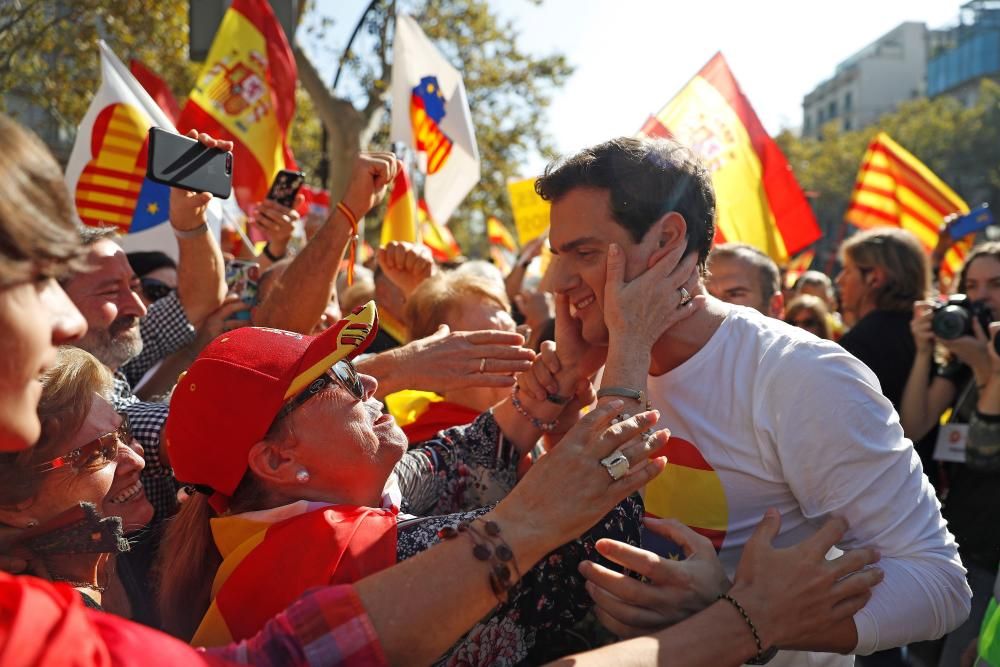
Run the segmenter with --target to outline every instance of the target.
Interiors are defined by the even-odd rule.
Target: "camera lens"
[[[226,158],[225,167],[225,171],[226,175],[230,175],[232,172],[232,160],[233,158],[232,153],[227,153]]]
[[[932,318],[931,328],[935,335],[942,339],[951,340],[956,339],[971,332],[971,324],[969,312],[963,307],[955,305],[948,305],[936,310]]]

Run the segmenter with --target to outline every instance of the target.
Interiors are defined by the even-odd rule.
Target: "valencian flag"
[[[412,17],[398,13],[396,17],[391,90],[392,102],[391,139],[408,145],[417,155],[419,168],[426,176],[424,183],[424,198],[434,219],[443,225],[480,178],[480,160],[465,89],[460,73],[435,48]]]
[[[445,262],[455,260],[462,255],[461,249],[449,228],[436,222],[430,215],[425,200],[419,200],[417,210],[417,218],[420,231],[421,243],[430,248],[435,262]]]
[[[177,258],[176,240],[168,224],[170,187],[146,179],[148,131],[154,125],[174,132],[172,122],[106,44],[100,41],[102,82],[78,128],[76,139],[65,171],[67,187],[73,197],[79,219],[87,226],[115,226],[123,236],[122,245],[127,251],[158,250]],[[209,222],[218,237],[222,217],[219,202],[214,199],[209,206]]]
[[[132,59],[130,63],[130,72],[168,117],[172,123],[176,123],[180,115],[180,108],[172,92],[164,80],[138,60]]]
[[[234,141],[233,187],[240,206],[246,210],[266,196],[273,177],[281,169],[296,169],[295,162],[287,143],[289,130],[295,110],[296,65],[288,42],[267,0],[234,0],[223,18],[205,63],[178,121],[178,127],[183,131],[194,128],[216,137]]]
[[[748,100],[739,87],[722,54],[718,52],[657,115],[647,120],[639,134],[650,137],[672,137],[693,149],[711,173],[717,201],[717,233],[715,241],[743,242],[760,249],[780,264],[821,237],[815,217],[784,156],[775,142],[767,133]]]
[[[385,216],[382,223],[380,245],[384,246],[392,241],[417,242],[419,237],[416,200],[412,186],[404,168],[400,168],[397,173],[388,200]]]
[[[954,213],[969,213],[969,208],[965,201],[918,159],[894,141],[884,132],[879,132],[870,143],[863,159],[845,220],[862,229],[884,226],[897,226],[914,233],[930,254],[935,249],[944,217]],[[971,243],[967,240],[956,243],[945,255],[940,272],[946,277],[952,277],[959,269]]]

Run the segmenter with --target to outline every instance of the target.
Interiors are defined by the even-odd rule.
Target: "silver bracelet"
[[[195,228],[188,230],[182,230],[178,229],[172,225],[171,226],[176,237],[182,239],[193,238],[209,232],[209,227],[207,223],[203,222],[202,224]]]

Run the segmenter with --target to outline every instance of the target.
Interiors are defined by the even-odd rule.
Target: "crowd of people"
[[[1000,546],[994,523],[1000,492],[1000,360],[1000,244],[982,243],[970,252],[951,289],[935,280],[919,241],[901,229],[868,230],[844,241],[836,281],[810,270],[789,286],[769,256],[738,242],[713,246],[716,201],[708,172],[687,148],[671,140],[614,139],[550,163],[535,190],[552,205],[549,233],[526,246],[509,274],[475,259],[438,265],[424,245],[391,242],[345,280],[353,221],[378,207],[401,165],[392,153],[361,153],[340,202],[299,248],[289,242],[300,214],[273,201],[262,202],[251,219],[267,239],[266,253],[229,257],[206,224],[210,194],[171,190],[170,216],[179,254],[126,253],[114,228],[79,228],[58,166],[35,135],[0,115],[0,348],[0,665],[80,664],[444,665],[818,665],[867,664],[957,665],[989,660],[990,626]],[[524,277],[545,242],[552,253],[541,281]],[[231,281],[252,260],[253,300]],[[941,460],[942,438],[952,449],[960,437],[963,460]],[[228,144],[201,133],[200,143],[228,150]],[[943,309],[937,295],[963,294]]]

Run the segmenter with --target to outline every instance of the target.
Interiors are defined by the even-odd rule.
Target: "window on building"
[[[817,124],[818,126],[823,124],[825,120],[824,112],[824,108],[819,108],[817,114]]]
[[[850,111],[852,108],[852,93],[849,91],[845,93],[844,99],[843,106],[845,113]]]
[[[827,116],[831,119],[837,117],[837,104],[835,99],[829,102],[828,107]]]
[[[852,125],[851,120],[850,118],[845,117],[843,121],[843,127],[844,131],[849,131],[852,129]]]
[[[803,130],[805,134],[811,133],[811,116],[805,113],[804,117]]]

